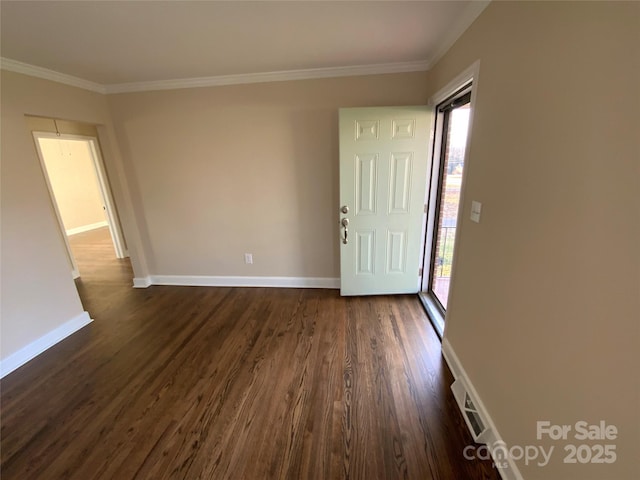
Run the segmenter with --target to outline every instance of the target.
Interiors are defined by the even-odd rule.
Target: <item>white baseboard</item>
[[[67,237],[69,236],[89,231],[108,226],[108,221],[99,222],[78,227],[66,230]]]
[[[133,278],[133,287],[136,288],[145,288],[149,287],[152,283],[151,284],[151,279],[148,275],[147,277],[137,277]]]
[[[2,378],[26,363],[59,342],[93,321],[89,316],[89,314],[85,311],[36,340],[0,361],[0,378]]]
[[[455,379],[461,378],[466,385],[469,392],[473,398],[478,412],[479,412],[489,428],[486,439],[486,443],[491,451],[495,447],[499,447],[504,451],[505,444],[493,421],[489,415],[481,399],[447,338],[444,338],[442,342],[442,353]],[[495,459],[494,460],[504,466],[497,468],[500,475],[503,480],[523,480],[523,477],[513,459],[508,457]]]
[[[150,285],[198,286],[235,287],[266,287],[289,288],[312,288],[335,289],[340,288],[340,282],[339,278],[321,277],[263,277],[259,276],[255,277],[231,276],[193,276],[171,275],[152,275],[148,277],[134,279],[134,287],[141,288],[145,288]]]

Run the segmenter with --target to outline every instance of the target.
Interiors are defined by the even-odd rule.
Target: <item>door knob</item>
[[[344,214],[348,214],[349,210],[348,206],[345,205],[341,207],[340,211]]]
[[[340,223],[344,229],[342,241],[343,245],[348,243],[348,231],[349,219],[347,218],[342,218]]]

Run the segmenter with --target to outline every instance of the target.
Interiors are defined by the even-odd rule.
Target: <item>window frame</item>
[[[477,93],[480,61],[476,61],[431,98],[429,103],[434,107],[434,117],[431,140],[430,153],[430,169],[428,181],[427,195],[425,199],[425,231],[423,252],[421,286],[419,297],[434,327],[441,339],[444,335],[446,311],[437,298],[431,291],[431,268],[434,263],[435,233],[437,228],[436,205],[439,210],[439,194],[438,186],[444,166],[442,147],[443,117],[439,110],[450,105],[468,94],[471,111],[467,135],[467,147],[464,154],[464,166],[458,210],[458,227],[455,233],[455,244],[459,245],[460,226],[463,219],[464,194],[469,161],[469,145],[472,134],[473,120]],[[453,279],[456,265],[457,249],[454,249],[450,290],[452,290],[454,283]],[[437,176],[432,175],[435,171],[439,172]]]
[[[432,296],[436,307],[442,316],[446,314],[446,309],[432,288],[436,266],[437,229],[440,221],[441,211],[442,192],[444,187],[444,169],[446,161],[447,147],[446,139],[450,123],[451,115],[454,109],[471,103],[472,83],[470,82],[461,88],[436,107],[436,123],[441,129],[436,128],[435,133],[439,141],[435,143],[432,158],[438,162],[433,162],[431,175],[433,179],[437,167],[437,175],[429,187],[435,189],[430,193],[429,200],[435,202],[433,214],[431,220],[433,224],[432,233],[433,237],[430,242],[430,248],[429,259],[429,268],[423,272],[427,274],[427,288],[426,293]],[[457,221],[461,218],[462,191],[461,190],[457,215]],[[442,121],[437,121],[439,116]],[[466,159],[466,148],[464,158]]]

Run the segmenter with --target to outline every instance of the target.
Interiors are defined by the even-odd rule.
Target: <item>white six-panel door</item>
[[[425,106],[409,107],[341,108],[339,113],[340,147],[340,195],[341,295],[353,295],[416,293],[419,289],[419,272],[421,253],[429,140],[432,116],[429,108]]]

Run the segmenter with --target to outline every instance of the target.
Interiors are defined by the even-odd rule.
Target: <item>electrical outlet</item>
[[[253,255],[250,253],[245,253],[244,256],[245,260],[245,264],[253,264]]]

